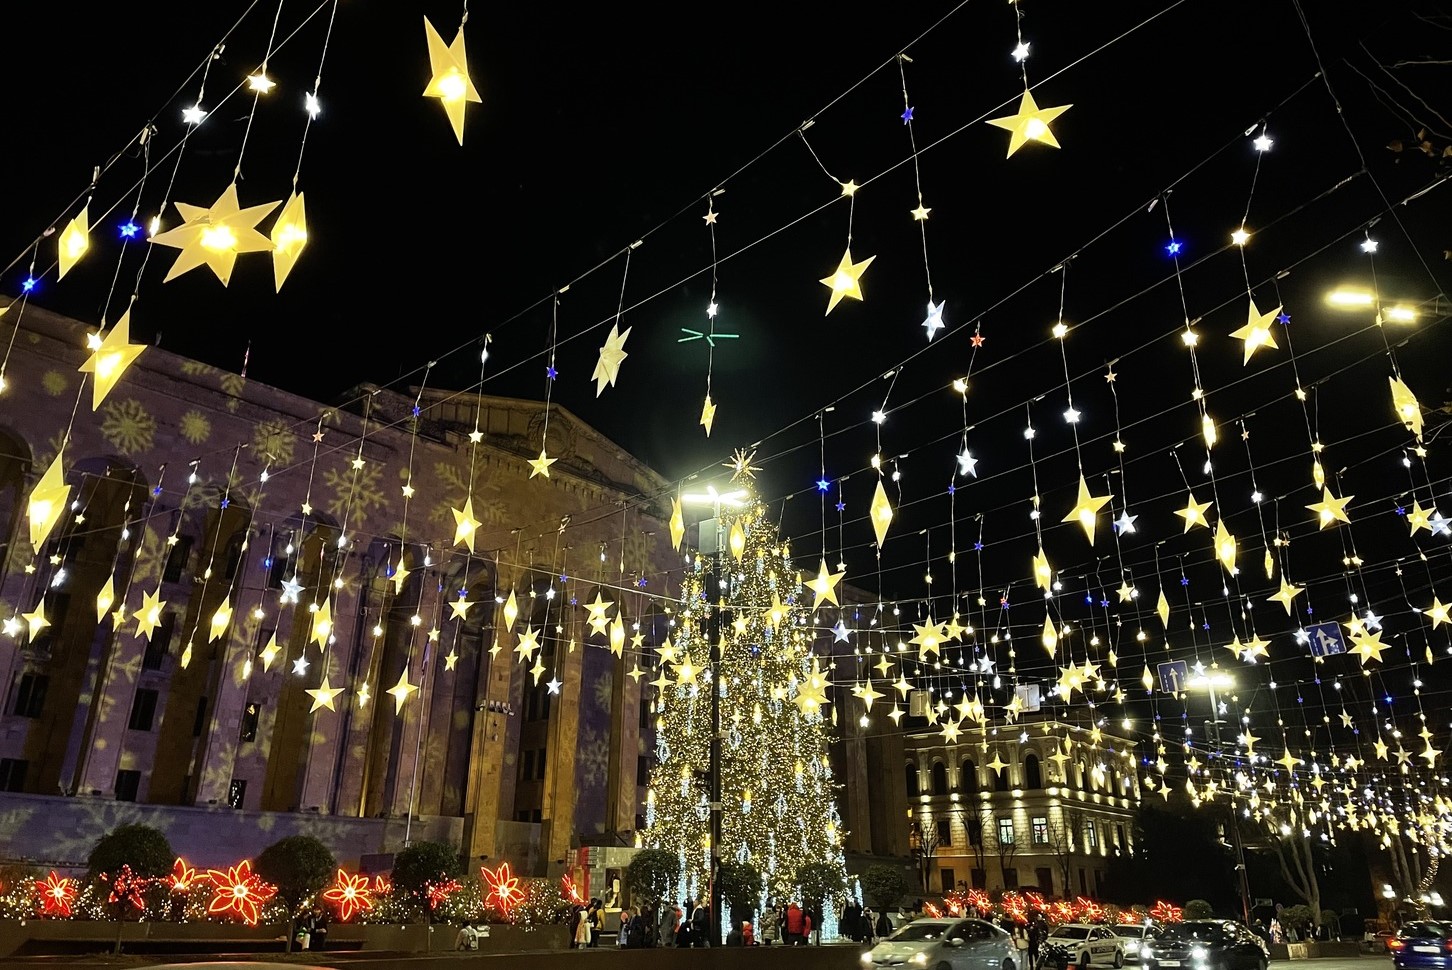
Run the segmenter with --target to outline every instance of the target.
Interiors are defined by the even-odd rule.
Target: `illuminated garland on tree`
[[[810,635],[803,626],[808,610],[798,599],[801,583],[789,560],[789,552],[762,504],[753,500],[743,509],[722,511],[722,530],[730,536],[730,552],[720,554],[724,578],[719,622],[724,682],[721,686],[722,861],[751,862],[765,877],[767,895],[779,899],[796,898],[797,869],[804,864],[825,862],[845,872],[837,792],[827,755],[830,728],[824,716],[829,680],[811,651]],[[683,893],[700,895],[707,890],[710,870],[708,783],[711,691],[717,682],[711,669],[708,633],[712,608],[706,601],[705,587],[712,562],[697,554],[683,580],[675,640],[659,648],[662,663],[657,681],[657,763],[651,772],[644,845],[676,852],[682,860]],[[746,477],[738,461],[738,478]]]

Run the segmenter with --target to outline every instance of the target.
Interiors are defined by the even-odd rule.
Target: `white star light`
[[[562,684],[556,678],[552,677],[550,681],[546,682],[549,694],[559,695],[560,691]]]
[[[1114,522],[1114,527],[1120,535],[1134,534],[1137,530],[1135,526],[1137,515],[1130,515],[1126,508]]]
[[[840,618],[837,623],[831,630],[835,637],[834,642],[849,642],[848,637],[853,631],[845,625],[845,624]]]
[[[304,586],[297,581],[297,577],[295,576],[288,580],[285,580],[282,584],[283,593],[280,601],[285,604],[290,602],[296,605],[299,601],[299,596]]]
[[[1064,413],[1064,418],[1067,424],[1077,424],[1081,416],[1081,412],[1071,406]]]
[[[966,448],[962,453],[957,456],[957,460],[959,465],[959,474],[976,478],[976,466],[978,459],[974,458]]]
[[[305,656],[301,656],[293,662],[293,673],[300,676],[305,676],[309,666],[309,663]]]
[[[876,410],[872,412],[871,419],[873,422],[879,425],[884,424],[886,420],[886,415],[884,411],[880,410]]]
[[[199,104],[190,107],[183,110],[182,115],[184,123],[191,125],[198,125],[207,116],[207,111],[203,110]]]
[[[1377,251],[1378,245],[1377,241],[1368,236],[1360,245],[1362,252],[1369,254],[1373,254]]]
[[[1444,535],[1452,535],[1452,528],[1449,528],[1449,524],[1447,519],[1438,512],[1429,518],[1429,522],[1435,534]]]
[[[309,92],[305,94],[305,111],[309,114],[310,118],[314,119],[319,115],[321,108],[319,100],[317,96],[314,92]]]
[[[1024,42],[1020,41],[1012,52],[1013,59],[1017,62],[1023,62],[1029,55],[1030,42]]]
[[[1274,141],[1263,129],[1259,136],[1254,139],[1253,144],[1255,149],[1259,152],[1264,152],[1269,151],[1274,143]]]
[[[930,300],[928,304],[927,316],[922,324],[927,333],[927,338],[930,342],[938,331],[945,326],[942,316],[946,301],[935,304]]]
[[[708,317],[713,319],[716,315],[718,311],[718,304],[713,301],[708,304],[706,312]]]
[[[1364,624],[1367,629],[1374,632],[1382,629],[1381,621],[1382,617],[1377,615],[1369,608],[1365,611],[1364,620]]]

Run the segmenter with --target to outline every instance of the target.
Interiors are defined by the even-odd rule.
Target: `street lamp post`
[[[1220,749],[1220,704],[1217,694],[1217,688],[1234,688],[1233,678],[1227,673],[1212,670],[1191,678],[1186,685],[1190,687],[1204,687],[1207,691],[1211,707],[1211,724],[1217,754]],[[1236,867],[1244,924],[1249,927],[1251,907],[1244,848],[1238,822],[1238,813],[1232,799],[1230,817],[1231,842],[1236,854]]]

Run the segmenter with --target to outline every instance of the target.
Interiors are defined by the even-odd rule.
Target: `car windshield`
[[[1077,940],[1087,938],[1089,931],[1087,927],[1065,926],[1061,926],[1053,931],[1050,937],[1064,939],[1073,939]]]
[[[1112,930],[1116,936],[1128,938],[1140,938],[1144,935],[1145,927],[1141,924],[1120,924],[1112,927]]]
[[[953,924],[941,922],[917,921],[904,926],[892,935],[889,939],[896,942],[930,941],[940,939]]]
[[[1404,925],[1397,935],[1403,939],[1425,939],[1444,940],[1448,939],[1449,929],[1448,924],[1431,921],[1417,921]]]
[[[1217,924],[1202,922],[1187,922],[1167,926],[1160,931],[1158,935],[1159,939],[1170,941],[1185,941],[1192,940],[1212,942],[1222,942],[1225,938],[1224,930]]]

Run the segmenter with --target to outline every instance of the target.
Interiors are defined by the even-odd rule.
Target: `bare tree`
[[[918,860],[921,887],[925,894],[929,891],[928,879],[931,867],[931,862],[940,845],[937,828],[926,813],[912,823],[910,835],[910,844]]]
[[[1083,812],[1064,806],[1050,822],[1048,837],[1048,847],[1061,876],[1062,890],[1064,896],[1070,895],[1071,876],[1074,858],[1079,852],[1085,819]]]
[[[1270,836],[1282,876],[1287,884],[1311,909],[1313,926],[1321,926],[1321,895],[1316,870],[1316,863],[1312,853],[1312,840],[1300,823],[1300,819],[1293,813],[1287,822],[1278,826],[1273,823],[1270,829]]]
[[[1018,839],[1019,834],[1010,827],[1008,831],[1011,837],[1007,839],[1002,838],[1003,830],[1000,826],[1000,819],[993,819],[989,827],[991,834],[992,844],[999,861],[1003,888],[1008,888],[1006,873],[1011,868],[1019,846]],[[1011,827],[1012,816],[1008,815],[1004,817],[1010,821]]]
[[[994,825],[991,809],[986,803],[978,802],[963,811],[966,840],[977,871],[986,873],[988,831]]]

